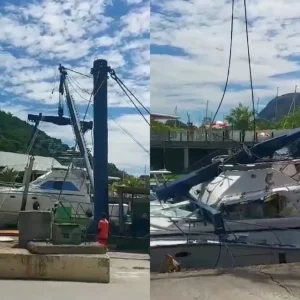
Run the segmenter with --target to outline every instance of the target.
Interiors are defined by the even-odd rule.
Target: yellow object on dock
[[[160,269],[160,273],[168,273],[179,272],[180,270],[180,265],[171,255],[167,254],[162,264]]]

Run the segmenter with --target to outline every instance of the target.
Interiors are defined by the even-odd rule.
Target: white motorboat
[[[81,169],[72,168],[68,171],[64,168],[52,168],[52,169],[32,182],[30,183],[25,210],[38,210],[45,211],[52,210],[58,202],[63,206],[67,208],[71,208],[73,218],[87,218],[87,211],[93,212],[93,204],[91,200],[90,190],[90,186],[86,178],[86,172]],[[0,225],[13,225],[17,224],[18,216],[21,208],[24,189],[24,185],[20,187],[4,187],[0,188]],[[114,222],[118,222],[119,218],[119,204],[115,204],[109,203],[109,211],[110,217]],[[124,213],[127,214],[128,210],[128,204],[124,204]],[[68,173],[66,177],[66,172]]]
[[[159,217],[151,218],[151,267],[152,271],[158,271],[159,266],[166,254],[170,254],[179,260],[183,268],[213,268],[217,265],[223,267],[238,266],[271,263],[300,261],[300,246],[299,239],[300,219],[299,215],[300,207],[299,197],[300,191],[300,185],[298,181],[298,171],[299,159],[286,162],[266,162],[249,165],[222,165],[223,172],[208,184],[203,184],[200,191],[194,188],[190,191],[194,199],[222,213],[227,233],[220,242],[220,235],[215,234],[215,227],[211,224],[204,224],[200,211],[186,212],[186,216],[177,219],[166,216],[165,225]],[[161,211],[168,210],[168,208],[162,208]],[[198,219],[192,221],[191,217]]]

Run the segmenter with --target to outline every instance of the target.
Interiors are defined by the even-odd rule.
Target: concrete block
[[[51,211],[24,211],[20,212],[18,221],[19,235],[19,247],[25,248],[27,243],[30,241],[45,241],[51,239],[52,231],[52,220],[53,216]]]
[[[109,283],[110,279],[110,260],[107,254],[97,255],[72,255],[68,254],[60,255],[38,255],[29,253],[26,249],[0,249],[0,279],[12,279],[45,280],[63,281],[86,282]]]
[[[49,243],[41,242],[29,242],[26,247],[31,254],[107,254],[107,247],[98,243],[94,243],[75,245],[54,245]]]

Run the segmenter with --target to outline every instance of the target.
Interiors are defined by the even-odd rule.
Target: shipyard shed
[[[29,156],[26,154],[24,154],[9,152],[0,151],[0,172],[6,168],[12,169],[19,172],[23,173],[28,162]],[[34,156],[35,159],[32,172],[32,180],[39,176],[44,174],[52,168],[65,168],[65,166],[61,165],[57,160],[51,157]]]

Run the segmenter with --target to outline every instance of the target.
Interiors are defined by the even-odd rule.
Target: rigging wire
[[[88,94],[89,95],[92,93],[86,89],[83,88],[80,84],[75,78],[76,77],[74,77],[70,74],[68,74],[68,77],[74,84],[75,85],[83,92]]]
[[[150,126],[150,123],[143,114],[134,102],[130,97],[124,87],[117,81],[116,81],[119,85],[120,87],[128,98],[132,103],[135,107],[136,109],[148,125]]]
[[[40,123],[39,123],[37,127],[36,128],[35,134],[33,136],[27,149],[25,153],[26,156],[27,154],[27,164],[26,164],[27,166],[29,161],[30,155],[30,153],[36,140],[38,135],[40,131],[39,127]],[[12,188],[14,188],[14,186],[18,177],[21,172],[22,171],[18,171],[13,178],[12,185],[9,190],[7,194],[5,196],[1,202],[0,207],[0,209],[6,200]],[[42,114],[41,122],[42,120],[43,122],[44,117]]]
[[[125,96],[120,93],[113,84],[109,84],[110,87],[114,89],[114,92],[119,96],[128,104],[133,108],[135,108],[132,102],[128,100]]]
[[[235,0],[232,0],[231,17],[231,21],[230,40],[230,44],[228,62],[227,75],[223,92],[222,96],[217,109],[215,113],[211,122],[212,123],[213,123],[219,111],[224,99],[227,89],[229,80],[231,65],[232,54],[233,36],[234,18],[234,10]]]
[[[69,71],[83,76],[88,78],[92,78],[92,76],[88,75],[82,73],[68,68],[64,68],[64,69]]]
[[[244,0],[244,9],[245,21],[245,25],[247,44],[248,61],[249,71],[250,80],[251,92],[252,101],[253,111],[253,125],[254,129],[253,144],[255,143],[256,137],[256,125],[255,106],[254,96],[253,83],[252,77],[251,58],[250,51],[249,38],[248,25],[247,8],[247,4],[246,0]]]
[[[150,112],[142,103],[127,87],[120,78],[116,76],[116,78],[112,78],[121,86],[122,85],[134,98],[142,107],[150,116]]]
[[[110,119],[122,130],[140,147],[147,153],[149,154],[149,150],[148,150],[136,139],[134,137],[130,132],[118,123],[115,119],[108,115],[109,120]],[[88,104],[86,108],[84,121],[91,103],[93,94],[91,92],[90,94],[90,98],[89,100],[81,96],[82,98],[88,102]],[[79,94],[75,87],[74,87],[70,81],[69,82],[69,83],[73,89],[77,94]],[[96,94],[97,94],[102,85],[105,81],[104,79],[96,92]],[[125,97],[124,98],[125,100]]]
[[[72,90],[84,100],[86,101],[90,101],[88,99],[83,96],[76,90],[69,77],[67,79],[69,84],[72,88]]]
[[[115,119],[110,116],[108,116],[109,118],[110,119],[120,128],[130,137],[131,137],[132,140],[136,142],[138,146],[139,146],[148,154],[150,154],[149,150],[146,149],[140,142],[136,140],[132,134],[126,129],[119,124]]]

